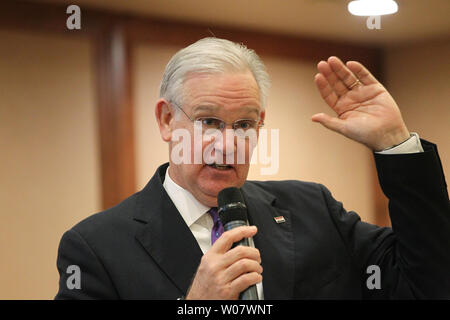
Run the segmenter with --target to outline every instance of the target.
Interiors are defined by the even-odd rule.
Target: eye
[[[221,124],[222,121],[218,119],[214,118],[203,118],[201,119],[200,119],[203,126],[210,128],[220,128]]]
[[[240,129],[247,130],[255,127],[255,121],[251,120],[241,120],[235,123],[235,129]]]

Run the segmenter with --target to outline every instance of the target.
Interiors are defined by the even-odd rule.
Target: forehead
[[[233,111],[235,110],[252,112],[261,110],[260,99],[258,86],[253,76],[249,70],[245,72],[238,72],[218,74],[192,74],[186,77],[183,88],[184,98],[184,107],[192,111],[216,111],[223,108],[227,111]]]

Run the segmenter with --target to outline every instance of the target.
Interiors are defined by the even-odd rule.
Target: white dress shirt
[[[194,236],[198,243],[200,248],[204,254],[211,248],[211,234],[213,226],[213,221],[208,212],[211,208],[200,203],[191,193],[174,182],[169,175],[169,167],[166,171],[165,178],[163,186],[177,209]],[[380,154],[389,154],[412,153],[423,152],[419,137],[416,133],[411,133],[411,137],[401,144],[392,148],[378,152]],[[262,283],[258,283],[257,286],[258,295],[261,301],[264,299]],[[249,243],[251,247],[254,247],[253,239],[249,239]]]

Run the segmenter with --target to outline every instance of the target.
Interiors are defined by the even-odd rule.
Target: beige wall
[[[343,202],[348,210],[356,210],[366,221],[373,221],[372,176],[371,153],[365,148],[330,131],[311,121],[309,117],[318,112],[327,112],[332,114],[322,100],[313,82],[313,78],[316,72],[315,62],[302,62],[270,57],[262,57],[266,64],[273,83],[269,98],[265,129],[279,129],[280,155],[278,172],[274,175],[261,175],[260,168],[267,165],[254,165],[250,171],[249,179],[265,180],[296,179],[319,182],[327,186],[333,193],[336,198]],[[163,46],[149,46],[141,45],[134,50],[134,78],[135,90],[134,97],[136,112],[135,111],[137,162],[137,179],[139,189],[144,186],[160,164],[168,161],[168,149],[166,144],[161,140],[154,115],[154,108],[158,95],[158,89],[165,66],[171,57],[179,48]]]
[[[136,175],[137,189],[143,188],[153,175],[158,166],[168,161],[168,147],[166,143],[162,141],[154,113],[155,104],[159,95],[159,85],[166,65],[172,55],[181,48],[170,46],[137,46],[133,51],[133,77],[134,93],[133,98],[135,110],[135,134],[136,156]]]
[[[52,299],[57,291],[59,278],[56,267],[57,248],[63,232],[85,217],[100,209],[99,158],[93,84],[90,46],[88,41],[47,35],[0,31],[0,218],[0,299]]]
[[[385,69],[386,85],[394,97],[402,112],[409,130],[418,132],[421,137],[437,144],[444,171],[448,175],[450,171],[450,39],[446,41],[439,41],[387,49],[386,54]]]
[[[0,31],[0,295],[0,299],[52,299],[58,289],[58,275],[56,268],[57,247],[63,232],[101,207],[100,164],[90,43],[86,40],[37,34]],[[324,111],[332,114],[321,100],[312,80],[315,73],[315,63],[289,60],[263,56],[273,81],[267,112],[266,129],[280,128],[280,167],[276,176],[261,176],[258,165],[252,168],[249,179],[298,179],[320,182],[330,188],[336,198],[342,201],[347,209],[357,211],[367,221],[373,221],[372,176],[371,154],[365,148],[323,128],[309,119],[312,114]],[[450,70],[450,44],[442,43],[399,48],[392,48],[386,51],[386,83],[400,106],[410,129],[438,144],[445,171],[450,169],[450,145],[448,141],[450,88],[447,81]],[[140,45],[133,51],[134,67],[135,134],[138,188],[143,187],[159,165],[168,159],[167,145],[160,138],[154,115],[154,104],[158,95],[158,87],[166,63],[179,48],[172,47]]]

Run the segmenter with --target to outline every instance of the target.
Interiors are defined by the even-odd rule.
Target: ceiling
[[[381,29],[369,30],[366,25],[367,17],[359,17],[351,15],[347,10],[348,0],[193,0],[44,0],[39,0],[45,2],[53,2],[70,4],[77,3],[83,12],[83,7],[92,7],[123,12],[164,18],[181,21],[188,21],[205,24],[211,26],[228,26],[306,36],[365,44],[382,45],[393,45],[435,39],[450,39],[450,0],[396,0],[399,6],[399,11],[395,14],[381,17]]]

